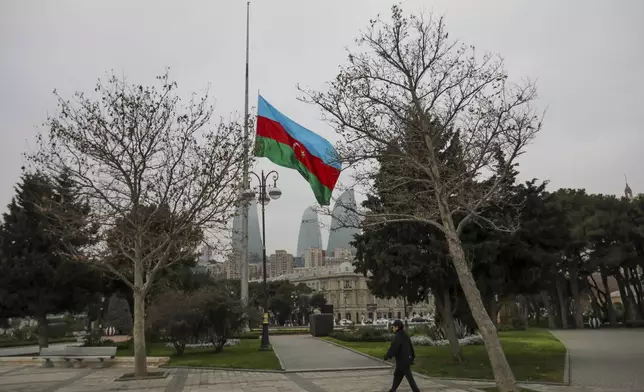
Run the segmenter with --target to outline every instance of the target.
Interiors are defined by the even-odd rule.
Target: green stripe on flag
[[[278,142],[274,139],[258,136],[257,135],[255,143],[255,156],[260,157],[265,157],[274,163],[280,166],[296,170],[307,180],[311,187],[318,203],[321,205],[329,205],[331,197],[332,191],[321,183],[317,177],[301,162],[297,159],[294,151],[289,145]]]

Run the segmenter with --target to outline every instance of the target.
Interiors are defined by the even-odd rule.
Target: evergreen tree
[[[48,346],[47,315],[68,311],[79,311],[84,308],[93,290],[94,272],[84,265],[74,262],[68,255],[68,246],[73,246],[79,249],[91,243],[91,232],[84,223],[83,217],[87,214],[87,208],[77,196],[73,185],[64,173],[54,180],[37,173],[25,173],[16,188],[16,195],[8,207],[8,212],[3,215],[3,223],[0,229],[0,239],[3,258],[0,258],[0,317],[33,317],[39,322],[39,346],[44,347]],[[53,201],[57,208],[65,208],[70,241],[65,245],[54,233],[58,231],[54,228],[61,223],[48,213]]]

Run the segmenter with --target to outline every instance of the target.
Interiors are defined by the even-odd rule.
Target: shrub
[[[128,335],[131,333],[133,325],[132,316],[129,304],[125,298],[115,295],[110,298],[108,305],[107,312],[105,316],[105,326],[109,327],[113,327],[117,330],[119,334]]]
[[[175,291],[168,291],[160,295],[156,301],[151,307],[148,316],[148,328],[168,340],[174,347],[178,355],[182,355],[187,344],[208,342],[213,346],[216,352],[220,352],[229,338],[240,330],[244,323],[243,310],[237,301],[231,298],[229,294],[216,287],[204,287],[191,292]]]
[[[117,350],[133,350],[134,344],[133,340],[131,337],[130,339],[114,344],[117,348]]]
[[[186,345],[186,348],[211,348],[213,347],[212,343],[208,342],[203,342],[199,343],[191,343]],[[226,347],[230,347],[235,346],[240,344],[240,340],[238,339],[228,339],[226,343],[223,345]],[[169,343],[166,343],[166,347],[173,347],[173,345],[170,341]]]
[[[413,345],[420,346],[445,346],[449,345],[449,341],[444,339],[438,340],[434,340],[427,336],[413,336],[410,338]],[[464,338],[459,339],[459,345],[479,345],[483,344],[483,338],[479,335],[471,335]]]
[[[371,328],[361,328],[357,330],[353,331],[336,331],[332,332],[329,336],[339,340],[350,342],[389,342],[393,340],[393,334],[386,330]]]
[[[429,325],[426,324],[422,325],[416,326],[408,331],[411,336],[421,336],[428,337],[432,340],[436,341],[437,340],[441,340],[445,339],[445,335],[441,327],[437,325]]]
[[[309,335],[310,333],[309,329],[291,329],[286,328],[286,329],[269,330],[269,336],[286,335]],[[256,339],[261,337],[261,330],[253,330],[251,331],[245,332],[231,335],[237,339]]]
[[[214,288],[205,288],[196,293],[201,296],[203,305],[200,310],[205,316],[203,325],[198,334],[212,343],[215,348],[215,352],[220,352],[223,348],[229,338],[240,330],[244,326],[245,322],[244,312],[239,301],[232,299],[228,293],[223,290]]]
[[[99,328],[95,328],[85,335],[83,339],[83,346],[92,346],[90,347],[98,346],[102,346],[103,344],[103,331]]]
[[[147,326],[150,330],[169,339],[171,343],[174,347],[177,355],[183,355],[186,346],[190,341],[198,336],[200,327],[203,322],[204,317],[201,313],[201,298],[195,298],[192,294],[174,290],[165,292],[159,296],[149,310]]]
[[[48,337],[53,339],[60,338],[70,335],[72,331],[70,327],[67,323],[55,323],[49,324],[47,329]]]
[[[16,328],[12,331],[12,335],[13,339],[20,341],[27,341],[36,340],[38,335],[37,334],[37,326],[25,325],[23,327]]]

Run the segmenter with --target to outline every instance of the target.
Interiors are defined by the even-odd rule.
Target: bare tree
[[[145,339],[145,299],[160,271],[193,255],[201,233],[225,230],[238,200],[239,184],[243,158],[241,128],[237,122],[222,123],[213,130],[208,129],[213,111],[206,94],[199,96],[193,94],[186,106],[175,93],[178,84],[169,80],[167,72],[157,78],[158,86],[133,85],[112,75],[104,82],[98,81],[95,99],[78,92],[72,102],[58,96],[59,113],[46,121],[50,133],[39,138],[39,151],[29,157],[42,169],[54,173],[67,172],[91,207],[89,223],[98,228],[97,245],[74,254],[78,260],[91,263],[112,273],[132,289],[134,300],[134,316],[135,376],[147,375]],[[62,210],[50,205],[47,211],[64,222],[70,217]],[[71,237],[72,233],[62,231],[61,238]]]
[[[460,238],[463,229],[471,222],[490,225],[498,229],[512,230],[483,216],[484,211],[509,201],[508,189],[506,185],[517,159],[542,125],[529,103],[537,96],[534,85],[529,80],[520,85],[509,83],[501,58],[487,54],[477,57],[474,48],[449,39],[443,18],[404,16],[399,6],[393,6],[391,23],[375,19],[357,41],[359,51],[349,54],[349,62],[329,85],[327,92],[304,91],[304,100],[318,105],[343,139],[338,149],[344,161],[355,167],[355,183],[373,194],[374,183],[379,180],[379,190],[389,193],[384,211],[363,213],[369,216],[362,225],[395,222],[422,222],[435,226],[445,234],[451,258],[472,313],[483,336],[498,387],[502,391],[516,391],[516,381],[503,352],[495,327],[486,311],[469,266]],[[389,165],[396,164],[400,166],[389,176],[379,168],[385,158]]]

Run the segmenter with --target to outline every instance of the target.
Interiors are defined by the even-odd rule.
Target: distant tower
[[[625,177],[625,183],[626,183],[624,191],[625,195],[625,196],[628,200],[632,200],[633,198],[633,194],[632,190],[628,184],[626,174]]]
[[[254,198],[250,204],[249,208],[248,223],[248,235],[249,233],[248,243],[249,255],[248,260],[250,264],[254,263],[258,263],[262,261],[262,255],[263,249],[258,216],[258,209],[257,202]],[[233,219],[233,227],[232,238],[233,250],[241,252],[242,236],[241,228],[242,224],[242,216],[238,210]]]
[[[315,248],[320,249],[322,248],[322,243],[320,227],[317,212],[312,207],[308,207],[303,214],[299,232],[296,257],[301,257],[307,249]]]
[[[349,189],[340,195],[335,204],[332,213],[331,230],[330,230],[326,253],[327,257],[332,256],[335,249],[342,248],[351,248],[350,243],[356,239],[353,237],[361,232],[357,227],[359,223],[359,217],[357,213],[357,205],[355,199],[353,190]]]

